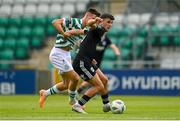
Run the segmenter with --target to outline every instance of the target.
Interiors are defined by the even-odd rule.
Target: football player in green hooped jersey
[[[99,18],[100,14],[96,9],[91,8],[86,11],[86,12],[82,19],[76,18],[69,18],[71,19],[65,18],[59,19],[55,19],[52,23],[54,27],[58,32],[55,44],[50,53],[49,58],[54,67],[56,67],[61,75],[63,80],[52,87],[46,90],[43,89],[39,91],[40,95],[39,104],[41,109],[42,108],[46,99],[49,95],[58,94],[67,89],[68,89],[69,99],[69,104],[72,105],[77,102],[76,97],[76,90],[77,84],[80,79],[79,75],[75,72],[72,66],[71,59],[70,51],[73,47],[77,41],[84,38],[88,27],[94,27],[95,24],[100,22],[102,18]]]

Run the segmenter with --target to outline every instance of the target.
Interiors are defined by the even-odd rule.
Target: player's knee
[[[105,88],[104,90],[104,85],[101,85],[97,87],[98,92],[100,92],[100,93],[104,92]]]
[[[106,76],[101,79],[103,80],[101,80],[104,86],[107,86],[108,82],[108,78]]]
[[[72,80],[72,81],[77,83],[80,79],[81,78],[77,75],[75,75],[73,79]]]

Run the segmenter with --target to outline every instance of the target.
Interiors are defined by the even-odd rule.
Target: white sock
[[[74,99],[76,97],[77,91],[72,91],[68,89],[68,92],[70,99]]]
[[[50,88],[47,90],[46,91],[46,96],[57,94],[61,93],[62,92],[58,90],[56,85],[54,85],[54,86]]]

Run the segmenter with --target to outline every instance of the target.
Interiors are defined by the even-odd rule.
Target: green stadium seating
[[[118,37],[120,35],[121,29],[121,28],[113,26],[108,32],[107,35],[109,37]]]
[[[162,35],[160,38],[160,45],[163,46],[168,46],[170,44],[169,37],[165,35]]]
[[[15,58],[18,59],[27,59],[29,56],[29,49],[25,48],[17,48],[15,52]]]
[[[112,43],[118,45],[119,41],[118,43],[118,38],[116,37],[112,37],[108,38],[110,39]]]
[[[9,37],[5,39],[4,44],[4,48],[9,49],[7,48],[11,49],[15,49],[16,47],[16,42],[15,38],[11,37]]]
[[[18,37],[19,31],[19,29],[18,28],[14,26],[9,26],[11,27],[8,27],[6,34],[8,37],[14,37],[14,38]]]
[[[21,24],[21,18],[19,17],[15,17],[13,18],[9,18],[9,25],[11,25],[19,27]]]
[[[122,42],[122,47],[124,48],[131,49],[132,48],[132,44],[133,44],[131,39],[127,38],[122,38],[125,40],[121,40]]]
[[[20,36],[23,37],[31,37],[32,33],[31,27],[27,26],[23,26],[19,31]]]
[[[40,25],[45,26],[47,22],[47,21],[46,17],[35,17],[34,20],[34,24],[36,25]]]
[[[121,58],[124,60],[131,60],[132,56],[131,54],[131,50],[126,48],[121,48],[121,52],[120,50],[121,54]]]
[[[8,17],[0,17],[0,27],[6,27],[8,24]]]
[[[0,38],[4,38],[6,35],[6,31],[5,27],[1,27],[0,25]]]
[[[34,24],[34,17],[32,16],[24,16],[21,18],[22,24],[22,26],[28,26],[32,27]]]
[[[123,37],[127,37],[131,35],[132,35],[135,30],[132,28],[128,26],[124,26],[126,27],[122,28],[119,34],[119,36]]]
[[[107,60],[115,60],[116,57],[112,49],[108,48],[108,50],[107,48],[104,54],[104,58],[102,59]]]
[[[32,36],[39,37],[44,37],[45,35],[45,30],[43,26],[35,26],[34,28],[33,26],[32,32]]]
[[[114,69],[115,66],[113,62],[111,61],[109,61],[103,60],[100,67],[102,68],[100,69]]]
[[[0,38],[0,49],[1,51],[4,47],[3,43],[4,45],[3,41],[3,40],[4,39]]]
[[[48,36],[52,36],[57,34],[57,33],[54,27],[50,24],[50,25],[47,26],[46,32]]]
[[[2,50],[0,56],[1,60],[13,60],[14,58],[14,51],[10,49],[4,49],[6,50]]]
[[[140,47],[141,48],[145,46],[145,39],[141,37],[136,37],[134,38],[133,39],[133,43],[136,47]]]
[[[35,49],[38,49],[42,47],[43,43],[43,38],[35,37],[34,36],[31,40],[31,47]]]
[[[26,48],[26,49],[30,48],[30,44],[29,39],[25,37],[22,37],[16,40],[17,49],[18,48]]]
[[[137,28],[138,30],[137,34],[139,37],[143,37],[143,38],[147,37],[148,33],[148,31],[146,27],[144,26]]]
[[[173,39],[173,45],[176,46],[180,46],[180,36],[175,36]]]

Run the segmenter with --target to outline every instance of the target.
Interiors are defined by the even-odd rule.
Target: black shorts
[[[84,81],[87,81],[93,78],[96,73],[96,71],[98,68],[96,65],[92,64],[91,60],[87,59],[88,58],[85,58],[81,59],[75,59],[73,62],[73,68]]]

